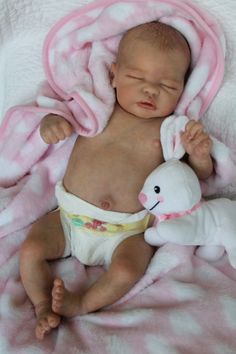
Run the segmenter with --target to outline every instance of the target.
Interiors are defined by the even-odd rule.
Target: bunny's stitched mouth
[[[160,202],[159,200],[153,207],[149,209],[150,211],[154,209]]]

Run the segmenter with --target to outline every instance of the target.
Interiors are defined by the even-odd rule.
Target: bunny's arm
[[[178,244],[183,245],[203,245],[210,241],[206,239],[205,226],[199,219],[195,213],[193,214],[184,216],[177,218],[169,219],[161,222],[154,227],[153,227],[145,231],[145,240],[149,243],[153,245],[160,245],[169,242]]]

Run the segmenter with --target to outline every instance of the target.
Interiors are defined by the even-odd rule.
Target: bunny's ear
[[[160,137],[162,147],[163,151],[163,155],[165,160],[166,161],[173,158],[180,159],[184,156],[185,152],[184,148],[181,142],[180,135],[180,131],[184,131],[186,123],[190,120],[185,116],[178,116],[172,115],[164,120],[161,126]]]

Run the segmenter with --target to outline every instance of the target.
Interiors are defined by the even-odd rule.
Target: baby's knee
[[[31,259],[36,260],[40,259],[44,259],[44,255],[45,251],[43,245],[35,239],[27,238],[23,243],[20,250],[20,259],[22,260],[27,259],[27,260]]]
[[[119,260],[121,261],[117,261],[115,265],[113,270],[116,281],[117,282],[121,284],[133,284],[142,277],[143,273],[136,265],[129,260]]]

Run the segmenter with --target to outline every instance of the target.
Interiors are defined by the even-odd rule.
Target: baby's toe
[[[57,300],[59,301],[63,299],[64,293],[64,289],[60,288],[57,288],[52,290],[52,294],[53,300]]]
[[[57,315],[52,314],[49,318],[48,321],[49,325],[51,328],[55,328],[59,325],[60,321],[60,317]]]
[[[54,287],[64,287],[64,283],[62,279],[58,278],[57,277],[54,281]]]
[[[50,331],[50,326],[47,320],[45,319],[41,319],[37,324],[35,331],[36,335],[37,338],[41,340],[43,339],[45,334]]]

